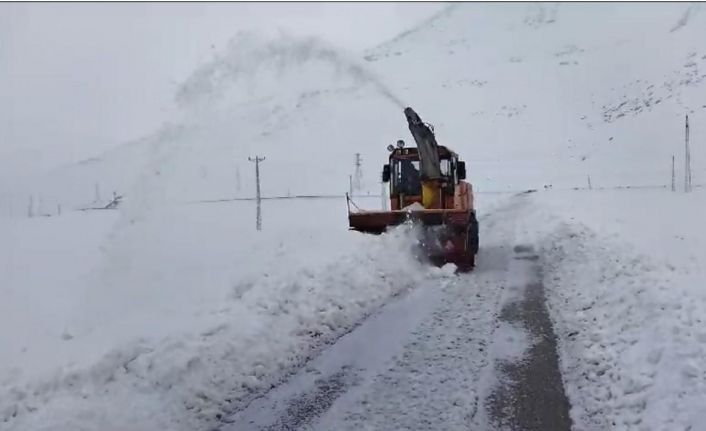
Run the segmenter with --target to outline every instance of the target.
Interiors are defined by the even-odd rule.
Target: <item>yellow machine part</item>
[[[438,183],[435,181],[422,181],[422,204],[425,209],[439,208],[439,199],[440,191]]]

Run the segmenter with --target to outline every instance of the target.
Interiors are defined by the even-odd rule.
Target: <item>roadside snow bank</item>
[[[543,226],[534,233],[541,246],[541,254],[549,307],[560,346],[561,365],[567,393],[572,405],[571,415],[577,430],[613,429],[618,430],[648,430],[699,429],[706,419],[703,403],[706,395],[706,292],[703,288],[704,272],[695,262],[704,262],[703,241],[700,248],[689,248],[703,236],[696,224],[675,226],[672,221],[691,217],[680,212],[686,209],[692,214],[704,211],[699,199],[692,195],[688,203],[661,208],[660,212],[642,212],[646,204],[683,197],[659,191],[636,192],[560,194],[561,199],[550,193],[537,196],[537,201],[550,204],[535,212],[527,223]],[[686,240],[679,239],[680,231],[693,232]],[[659,260],[665,254],[671,254],[671,259]],[[691,259],[678,259],[688,255]]]
[[[69,326],[74,337],[58,349],[60,360],[45,356],[41,374],[26,368],[0,382],[0,422],[3,430],[185,430],[204,429],[280,381],[328,343],[336,339],[393,296],[444,274],[418,264],[408,251],[412,240],[405,228],[379,237],[363,236],[340,228],[340,211],[331,211],[331,202],[278,203],[279,210],[266,211],[266,231],[256,232],[236,217],[243,209],[226,206],[197,206],[170,209],[168,218],[159,212],[111,234],[102,255],[105,264],[89,278],[101,283],[86,290],[77,282],[77,297],[69,298],[81,311]],[[320,207],[330,208],[321,219],[302,217],[292,229],[291,214]],[[28,343],[42,345],[46,340],[39,335]]]

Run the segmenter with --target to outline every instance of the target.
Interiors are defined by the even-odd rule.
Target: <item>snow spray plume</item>
[[[337,71],[342,71],[358,83],[372,85],[378,93],[401,109],[405,106],[400,99],[371,72],[336,49],[316,38],[301,38],[280,36],[277,40],[266,41],[252,33],[242,33],[231,41],[224,55],[217,57],[201,67],[179,87],[176,96],[177,103],[183,107],[198,103],[204,100],[216,97],[224,93],[228,86],[246,80],[252,80],[260,72],[266,70],[274,70],[280,73],[317,61],[329,64]]]

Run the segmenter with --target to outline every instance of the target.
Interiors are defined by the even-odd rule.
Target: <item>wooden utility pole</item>
[[[249,156],[248,160],[255,163],[256,179],[256,228],[259,232],[262,228],[261,209],[261,196],[260,179],[259,162],[265,161],[265,157],[255,156],[257,157],[251,158]]]
[[[685,167],[684,192],[690,192],[692,188],[691,183],[692,176],[691,175],[690,153],[689,138],[689,128],[688,115],[686,115],[685,138]]]
[[[671,171],[671,191],[674,192],[675,190],[675,157],[673,154],[672,158]]]

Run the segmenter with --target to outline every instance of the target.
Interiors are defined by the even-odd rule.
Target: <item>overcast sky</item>
[[[281,29],[300,35],[318,35],[348,50],[364,50],[388,39],[442,8],[438,3],[57,3],[0,3],[0,169],[5,176],[13,171],[42,169],[88,156],[125,141],[145,135],[158,128],[168,115],[176,86],[240,30],[271,32]]]

